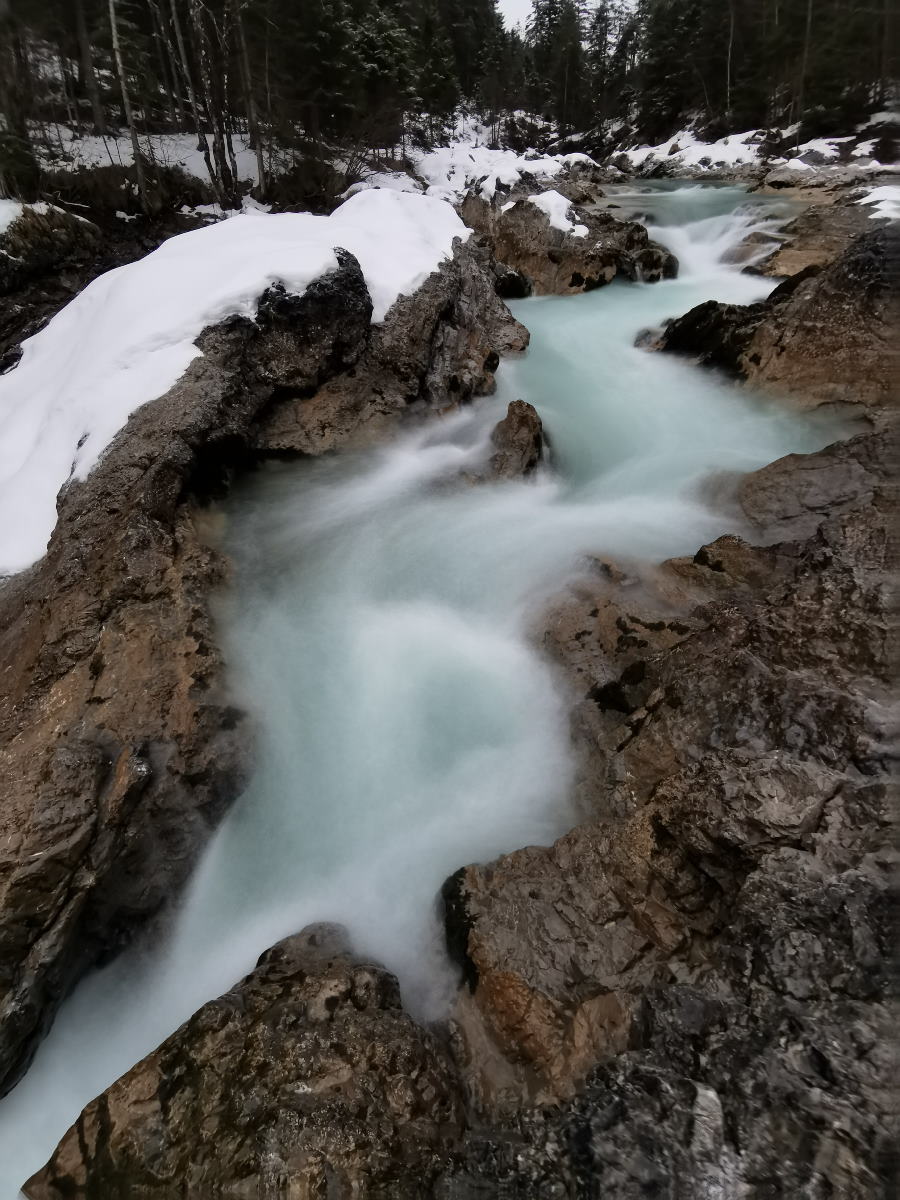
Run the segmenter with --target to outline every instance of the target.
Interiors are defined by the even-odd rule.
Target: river
[[[83,1105],[152,1048],[203,1002],[229,988],[271,943],[317,919],[347,924],[357,947],[398,973],[407,1006],[422,1019],[446,1013],[455,982],[441,942],[435,899],[443,880],[456,868],[531,843],[547,843],[574,822],[569,796],[572,770],[565,689],[528,634],[541,607],[590,554],[654,561],[694,550],[734,525],[733,516],[712,506],[701,484],[719,472],[750,471],[791,451],[809,451],[829,440],[824,429],[674,357],[634,348],[636,333],[711,297],[742,303],[763,298],[774,284],[721,261],[748,232],[769,226],[781,214],[771,201],[752,200],[737,187],[666,186],[618,191],[607,200],[649,221],[652,235],[679,255],[680,278],[655,285],[618,283],[580,297],[528,299],[511,305],[533,336],[528,355],[500,366],[496,396],[411,429],[367,452],[265,467],[244,480],[224,506],[225,541],[236,562],[235,584],[220,613],[235,702],[251,713],[258,731],[258,766],[248,789],[227,817],[202,861],[163,947],[135,949],[85,980],[65,1006],[26,1077],[0,1106],[0,1200],[13,1200],[22,1181],[43,1163]],[[489,432],[514,397],[533,402],[553,443],[551,464],[529,481],[474,484],[468,481],[490,454]]]

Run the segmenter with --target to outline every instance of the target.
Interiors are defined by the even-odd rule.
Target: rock
[[[261,451],[321,453],[358,438],[357,431],[364,430],[366,438],[395,424],[398,417],[418,410],[468,402],[476,396],[492,393],[500,355],[522,352],[528,345],[528,331],[514,320],[492,285],[491,264],[484,251],[464,243],[413,295],[400,297],[386,322],[373,327],[365,352],[352,372],[338,373],[311,396],[299,391],[284,396],[261,423],[255,444]]]
[[[767,263],[782,245],[783,237],[760,231],[754,231],[746,236],[738,245],[725,252],[720,260],[727,263],[755,267],[762,271],[762,266]],[[771,273],[767,271],[762,273]]]
[[[532,405],[517,399],[509,404],[506,417],[495,426],[491,436],[492,445],[496,448],[490,459],[490,472],[494,477],[507,479],[526,477],[534,472],[543,458],[544,437],[541,419]]]
[[[637,223],[619,221],[608,212],[572,207],[572,221],[588,230],[584,237],[552,226],[546,213],[523,197],[498,207],[470,194],[461,206],[461,214],[466,223],[487,239],[498,262],[526,279],[536,294],[572,294],[591,290],[609,283],[619,273],[629,279],[653,282],[677,275],[677,260],[664,248],[650,241],[646,229]]]
[[[782,232],[786,239],[760,267],[761,273],[775,277],[791,276],[812,265],[820,267],[827,266],[847,250],[854,238],[871,231],[872,225],[864,206],[838,203],[823,203],[821,198],[784,227]]]
[[[211,594],[227,577],[227,563],[210,542],[202,502],[242,466],[274,448],[318,453],[377,433],[416,406],[442,406],[490,388],[500,352],[524,344],[526,336],[496,296],[480,257],[462,250],[412,296],[402,298],[377,328],[370,325],[371,302],[357,260],[340,251],[340,269],[316,282],[299,299],[273,287],[260,301],[257,320],[233,319],[200,335],[202,354],[166,395],[136,411],[85,482],[70,485],[58,499],[58,523],[45,558],[29,571],[0,583],[0,842],[0,1090],[8,1089],[25,1069],[59,1002],[86,967],[112,956],[173,897],[247,774],[248,735],[223,686],[221,657],[209,606]]]
[[[889,352],[890,326],[887,309],[889,299],[888,242],[892,232],[878,228],[856,239],[844,255],[821,270],[812,265],[786,281],[763,303],[744,306],[707,302],[669,324],[662,338],[662,349],[695,354],[700,361],[730,368],[751,382],[765,384],[781,392],[788,392],[807,408],[831,403],[855,404],[871,410],[884,409],[891,384],[884,368]]]
[[[45,1167],[24,1185],[30,1200],[67,1196],[167,1197],[177,1193],[208,1196],[367,1196],[418,1197],[429,1192],[461,1130],[461,1092],[447,1051],[402,1011],[397,981],[380,966],[353,958],[338,928],[314,926],[266,951],[253,972],[228,993],[207,1005],[82,1112]]]
[[[72,254],[92,250],[99,242],[100,232],[93,223],[50,204],[40,203],[32,205],[23,205],[21,214],[0,234],[0,295],[6,295],[20,287],[32,277],[56,267]]]

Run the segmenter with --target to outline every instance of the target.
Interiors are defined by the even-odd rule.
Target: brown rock
[[[5,295],[20,287],[33,276],[52,269],[74,252],[81,252],[95,248],[100,238],[100,231],[93,223],[52,205],[26,205],[22,212],[0,235],[0,295]]]
[[[872,230],[872,224],[865,207],[849,203],[827,203],[829,197],[823,196],[783,228],[782,233],[786,239],[760,267],[761,274],[782,277],[791,276],[811,266],[822,268],[833,262],[843,254],[855,238]]]
[[[487,239],[498,262],[527,279],[536,294],[573,294],[604,286],[619,273],[629,279],[650,282],[673,277],[677,272],[677,260],[666,249],[650,241],[646,228],[636,223],[619,221],[607,211],[594,211],[572,206],[573,221],[587,227],[588,235],[580,236],[552,227],[548,216],[525,197],[512,201],[512,207],[491,205],[471,194],[460,207],[463,220]]]
[[[763,303],[744,307],[709,301],[669,324],[662,337],[662,348],[696,355],[700,361],[729,368],[748,380],[791,395],[795,401],[809,408],[830,404],[856,404],[871,410],[886,410],[892,387],[891,346],[892,324],[888,250],[894,236],[889,230],[876,229],[857,239],[844,255],[820,271],[812,266],[784,283]]]
[[[508,479],[526,477],[534,472],[542,460],[544,443],[542,422],[533,405],[517,399],[509,404],[506,417],[496,425],[491,435],[491,442],[496,449],[490,460],[490,471],[495,477]]]
[[[100,1195],[111,1198],[194,1196],[349,1196],[418,1197],[427,1193],[459,1136],[462,1114],[457,1076],[444,1049],[402,1011],[396,980],[380,966],[354,958],[336,927],[314,926],[266,951],[253,973],[222,997],[211,1002],[82,1112],[47,1164],[24,1187],[31,1200]]]

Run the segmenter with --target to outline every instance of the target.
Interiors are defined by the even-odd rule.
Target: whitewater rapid
[[[678,254],[680,278],[653,286],[618,283],[584,296],[527,300],[511,306],[533,335],[528,356],[501,365],[496,397],[410,430],[366,453],[267,467],[244,481],[225,506],[225,543],[236,564],[234,589],[220,610],[234,702],[251,714],[258,736],[256,774],[212,841],[162,947],[138,947],[85,980],[65,1005],[26,1078],[0,1106],[0,1200],[12,1200],[20,1183],[43,1163],[82,1107],[210,998],[230,987],[271,943],[318,919],[345,923],[359,951],[383,961],[398,974],[407,1006],[424,1019],[445,1013],[456,981],[443,950],[435,898],[454,869],[530,843],[548,843],[574,822],[569,796],[573,768],[567,724],[568,695],[529,633],[542,606],[590,553],[655,562],[696,548],[733,526],[733,515],[711,507],[704,484],[716,473],[752,470],[791,451],[808,451],[829,440],[826,431],[678,359],[634,348],[637,333],[712,297],[744,304],[764,297],[774,283],[725,264],[721,257],[752,230],[770,227],[776,212],[735,188],[684,187],[621,191],[608,199],[651,222],[651,235]],[[534,403],[553,444],[552,466],[527,482],[470,484],[490,453],[489,432],[514,397]]]

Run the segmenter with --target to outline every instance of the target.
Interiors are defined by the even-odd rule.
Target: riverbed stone
[[[103,1195],[111,1200],[181,1196],[303,1197],[354,1196],[417,1198],[430,1193],[462,1126],[461,1090],[446,1048],[402,1011],[397,980],[379,965],[354,957],[340,928],[312,926],[265,952],[253,972],[226,994],[210,1002],[84,1111],[45,1167],[24,1186],[30,1200]]]
[[[677,260],[669,251],[651,240],[644,226],[634,222],[620,221],[607,211],[572,205],[571,221],[586,230],[585,234],[560,229],[551,224],[549,216],[525,196],[506,200],[502,203],[484,201],[480,196],[468,195],[459,209],[463,220],[487,240],[497,261],[526,280],[536,294],[568,295],[589,291],[607,284],[618,275],[651,283],[677,275]]]
[[[858,405],[874,414],[888,414],[892,382],[890,366],[894,306],[890,268],[898,237],[891,229],[875,229],[857,238],[841,256],[821,270],[813,264],[785,282],[763,303],[743,306],[708,301],[670,323],[662,337],[662,349],[695,355],[699,361],[731,369],[748,381],[791,396],[796,403],[808,408],[830,405]]]
[[[520,399],[509,403],[506,416],[496,425],[491,434],[491,442],[494,449],[489,462],[490,472],[494,477],[504,479],[523,478],[533,474],[543,459],[544,451],[544,438],[542,422],[534,406]]]

